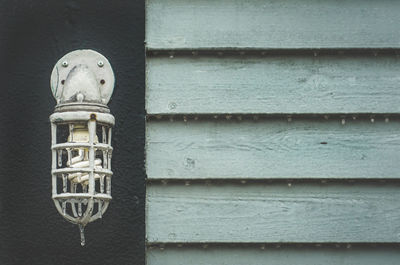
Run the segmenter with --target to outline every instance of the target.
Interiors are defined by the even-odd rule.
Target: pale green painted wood
[[[223,119],[199,121],[190,120],[186,123],[182,121],[151,121],[147,122],[146,145],[146,163],[147,175],[149,179],[205,179],[209,178],[234,179],[260,179],[283,178],[293,179],[322,178],[356,178],[360,179],[377,178],[399,179],[400,175],[400,121],[385,122],[382,117],[376,117],[373,124],[367,119],[347,119],[345,125],[341,124],[340,118],[331,118],[327,121],[323,118],[301,119],[294,117],[292,122],[288,122],[284,117],[254,121],[244,120],[240,121],[234,120],[227,121]]]
[[[290,186],[284,183],[262,183],[207,185],[201,183],[189,185],[168,183],[168,185],[157,184],[147,185],[147,212],[146,227],[147,239],[149,243],[162,242],[166,243],[187,242],[219,242],[224,243],[275,242],[320,242],[324,243],[333,242],[400,242],[400,184],[396,183],[386,184],[377,184],[357,183],[357,185],[339,184],[332,184],[294,183]]]
[[[400,47],[400,30],[398,26],[400,22],[400,2],[395,0],[366,1],[362,0],[347,0],[343,1],[333,0],[289,0],[285,1],[263,0],[198,0],[194,1],[184,0],[146,0],[146,40],[148,49],[211,48],[231,47],[248,48],[341,48],[373,48]]]
[[[147,76],[146,107],[148,114],[191,113],[400,113],[400,58],[393,56],[322,56],[318,57],[308,56],[261,56],[211,57],[207,56],[189,57],[176,57],[172,59],[165,57],[148,57],[147,62]]]
[[[264,250],[254,247],[239,246],[235,247],[217,247],[209,246],[206,250],[199,247],[191,247],[185,246],[178,248],[169,246],[162,250],[157,248],[147,249],[147,265],[340,265],[398,265],[400,260],[400,252],[398,248],[392,247],[381,248],[361,247],[353,247],[347,249],[304,247],[299,248],[293,247],[282,247],[278,249],[266,247]]]

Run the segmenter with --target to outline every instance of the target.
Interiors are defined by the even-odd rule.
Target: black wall
[[[144,204],[145,192],[144,149],[144,1],[100,0],[95,1],[27,0],[0,0],[0,167],[0,264],[53,264],[97,264],[144,264]],[[57,212],[51,199],[51,179],[50,126],[48,118],[56,104],[49,87],[49,80],[52,69],[56,61],[71,50],[86,48],[98,51],[108,58],[113,67],[116,78],[116,86],[109,106],[116,119],[116,125],[113,134],[113,200],[102,220],[89,224],[86,228],[86,247],[81,247],[78,227],[67,222]]]

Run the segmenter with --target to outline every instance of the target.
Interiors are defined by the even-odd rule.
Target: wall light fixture
[[[92,50],[77,50],[67,54],[56,63],[51,75],[51,90],[57,102],[54,112],[50,117],[51,126],[52,174],[52,198],[59,213],[67,220],[79,226],[81,238],[81,246],[85,245],[84,229],[87,224],[101,218],[107,209],[111,198],[111,179],[112,175],[111,166],[112,148],[111,144],[112,128],[114,124],[114,116],[110,114],[107,104],[112,96],[115,81],[113,71],[109,62],[104,56]]]

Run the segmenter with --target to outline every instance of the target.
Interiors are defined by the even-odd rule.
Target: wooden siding
[[[294,183],[290,185],[278,183],[260,183],[211,185],[199,184],[187,185],[171,183],[167,185],[149,185],[147,191],[147,219],[146,228],[148,242],[187,243],[205,242],[240,243],[271,243],[282,242],[289,243],[300,242],[304,243],[373,242],[393,242],[400,243],[400,207],[399,184],[360,183],[356,185],[328,183],[324,184],[302,183]]]
[[[361,118],[354,120],[350,117],[344,125],[339,117],[326,120],[322,117],[310,119],[293,118],[289,123],[285,117],[271,118],[256,121],[250,120],[226,120],[223,116],[221,119],[200,121],[156,121],[147,123],[147,157],[146,164],[148,179],[269,179],[280,178],[299,179],[322,178],[344,179],[348,178],[357,179],[383,179],[400,178],[400,124],[397,120],[386,123],[382,117],[376,118],[372,124],[369,119]]]
[[[148,114],[207,113],[364,113],[395,113],[400,111],[400,58],[392,55],[380,55],[376,57],[371,54],[364,56],[321,56],[315,57],[311,55],[300,56],[259,56],[182,56],[171,59],[167,57],[149,57],[147,63],[147,86],[146,105]]]
[[[316,48],[400,48],[400,17],[398,13],[400,2],[395,0],[366,1],[362,0],[347,0],[343,1],[333,0],[292,0],[284,1],[262,0],[198,0],[194,1],[184,0],[147,0],[146,7],[146,39],[148,49],[179,49],[186,48],[190,49],[241,48],[283,49]]]
[[[146,29],[147,62],[146,71],[146,108],[148,115],[146,130],[146,168],[148,179],[146,208],[147,265],[194,264],[198,265],[323,264],[397,264],[400,257],[397,247],[400,242],[400,162],[400,73],[400,27],[400,2],[392,0],[375,1],[353,0],[292,0],[284,1],[262,0],[146,0]]]
[[[148,264],[157,265],[280,265],[284,264],[297,265],[373,265],[381,264],[390,265],[399,265],[400,253],[399,248],[389,246],[384,248],[361,246],[361,247],[345,245],[338,248],[334,246],[329,248],[311,246],[301,247],[292,247],[282,246],[278,248],[275,246],[265,246],[264,250],[257,246],[241,246],[236,247],[228,246],[209,246],[205,249],[200,246],[187,246],[180,248],[168,246],[161,250],[157,248],[150,248],[147,252],[147,260]]]

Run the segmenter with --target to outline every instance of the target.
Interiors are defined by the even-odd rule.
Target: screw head
[[[67,67],[68,66],[68,62],[67,61],[63,61],[62,64],[63,67]]]
[[[104,66],[104,62],[100,60],[100,62],[99,60],[97,64],[99,67],[103,67]]]

